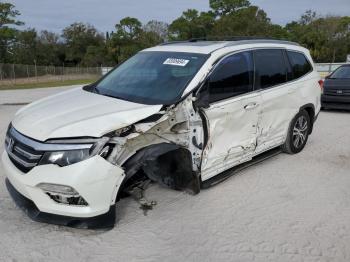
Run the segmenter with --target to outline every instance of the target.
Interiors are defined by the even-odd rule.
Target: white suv
[[[232,168],[266,156],[277,148],[291,154],[300,152],[304,148],[320,109],[320,94],[319,75],[316,71],[308,50],[294,43],[274,40],[241,40],[237,41],[196,41],[168,43],[144,50],[128,60],[92,85],[67,91],[38,101],[19,110],[9,127],[5,141],[6,151],[1,158],[7,177],[7,186],[12,197],[35,220],[70,226],[94,228],[114,226],[115,205],[120,192],[133,185],[143,176],[177,190],[186,190],[196,194],[203,188],[214,184],[232,174]]]

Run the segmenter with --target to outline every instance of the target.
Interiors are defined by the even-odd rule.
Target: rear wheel
[[[286,153],[290,154],[294,154],[298,153],[303,150],[307,142],[311,127],[311,124],[309,114],[304,110],[302,110],[296,115],[292,121],[290,126],[285,144],[282,146],[282,150]]]

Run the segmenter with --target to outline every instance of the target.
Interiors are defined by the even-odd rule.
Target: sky
[[[13,3],[21,13],[20,20],[26,23],[24,28],[30,27],[39,30],[47,30],[59,32],[65,27],[75,22],[86,22],[91,24],[101,31],[112,31],[116,23],[121,19],[127,16],[135,17],[144,23],[151,20],[160,20],[168,23],[180,16],[184,10],[191,8],[206,12],[209,8],[209,0],[98,0],[0,0]],[[293,20],[297,20],[306,10],[311,9],[322,15],[346,15],[350,16],[350,0],[251,0],[252,5],[256,5],[265,10],[273,23],[275,23],[283,25]]]

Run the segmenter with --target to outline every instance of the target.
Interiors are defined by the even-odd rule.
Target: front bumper
[[[338,96],[322,95],[321,98],[321,103],[322,107],[326,108],[335,109],[350,109],[350,96]]]
[[[81,162],[65,167],[61,167],[54,165],[47,165],[37,166],[27,173],[23,173],[15,167],[5,151],[2,156],[2,160],[6,175],[8,180],[7,184],[11,195],[21,207],[25,209],[30,217],[37,221],[69,226],[95,228],[102,227],[111,227],[110,225],[115,216],[114,211],[115,200],[121,184],[125,176],[123,169],[110,163],[99,156],[96,156]],[[41,183],[46,183],[64,185],[74,188],[87,202],[89,206],[77,206],[61,204],[54,201],[43,191],[36,186]],[[97,226],[96,221],[102,224]],[[102,225],[104,220],[106,222],[105,226]]]
[[[17,206],[23,210],[32,220],[39,222],[72,227],[76,228],[99,229],[113,228],[115,221],[115,205],[112,205],[107,213],[95,217],[87,218],[81,218],[65,216],[58,215],[42,212],[37,208],[34,202],[20,194],[6,178],[6,186],[11,196],[15,202]]]

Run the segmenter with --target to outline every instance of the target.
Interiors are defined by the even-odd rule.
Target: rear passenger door
[[[297,97],[293,94],[296,87],[291,83],[288,83],[288,79],[292,73],[286,54],[285,49],[260,49],[254,51],[255,71],[255,88],[260,90],[262,100],[262,104],[261,108],[262,112],[258,125],[258,136],[256,154],[279,145],[284,142],[290,122],[294,116],[298,105],[296,102]]]
[[[248,51],[231,55],[225,58],[218,64],[209,78],[207,87],[209,95],[210,107],[203,110],[207,120],[209,129],[208,142],[203,152],[202,171],[202,177],[203,181],[231,167],[241,161],[245,161],[250,159],[255,150],[255,145],[257,134],[257,125],[261,100],[259,92],[254,92],[253,86],[254,78],[254,66],[252,52]]]

